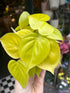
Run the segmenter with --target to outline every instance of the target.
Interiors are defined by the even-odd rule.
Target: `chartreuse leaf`
[[[33,32],[32,31],[31,29],[23,29],[15,33],[18,35],[22,38],[26,35]]]
[[[35,75],[36,67],[33,67],[33,68],[29,70],[29,75],[31,78]]]
[[[19,20],[19,25],[21,29],[22,29],[28,25],[29,23],[29,21],[28,16],[31,15],[27,12],[25,11],[20,15]]]
[[[36,66],[37,67],[33,67],[33,68],[29,70],[29,75],[31,78],[36,74],[37,74],[38,78],[41,72],[41,69]]]
[[[35,30],[38,30],[39,28],[43,23],[43,22],[33,17],[29,17],[29,23],[31,28]]]
[[[37,30],[38,30],[38,32],[42,35],[47,36],[49,38],[59,40],[63,40],[62,36],[59,30],[47,23],[43,21],[41,21],[34,17],[30,16],[29,19],[29,23],[32,29]]]
[[[60,31],[58,29],[54,28],[54,31],[47,36],[47,38],[58,40],[62,40],[63,42],[63,38]]]
[[[50,17],[48,15],[40,13],[35,13],[37,14],[33,14],[29,16],[29,20],[31,18],[36,18],[37,20],[44,21],[49,21]]]
[[[58,43],[54,40],[49,39],[50,45],[50,51],[48,56],[40,65],[39,63],[38,67],[41,67],[39,68],[47,70],[53,73],[55,68],[56,68],[56,67],[60,62],[60,49]]]
[[[40,72],[41,74],[42,69],[41,69],[36,66],[36,73],[39,78]]]
[[[19,31],[20,30],[20,26],[17,26],[15,29],[15,31]]]
[[[30,34],[24,37],[22,41],[21,42],[20,47],[20,51],[19,52],[21,60],[22,60],[28,69],[28,70],[41,63],[41,61],[42,63],[44,59],[48,56],[50,49],[50,44],[48,39],[35,33],[31,33],[33,34]]]
[[[57,40],[63,40],[62,36],[59,30],[47,23],[43,22],[43,26],[42,24],[39,29],[38,29],[40,34],[48,37],[49,38]]]
[[[27,26],[23,29],[28,29],[32,31],[33,33],[34,30],[29,26]]]
[[[40,26],[43,25],[43,21],[47,21],[51,18],[47,15],[43,14],[32,14],[34,15],[30,15],[29,18],[29,23],[32,29],[37,30],[35,29],[39,29]]]
[[[47,23],[43,22],[43,26],[42,24],[39,29],[38,29],[40,34],[48,37],[49,38],[57,40],[63,40],[62,36],[59,30]]]
[[[52,26],[45,22],[42,22],[42,24],[38,29],[38,30],[41,35],[46,35],[44,36],[48,35],[54,31],[54,29],[52,29]]]
[[[1,39],[1,42],[3,47],[9,56],[16,59],[19,58],[19,54],[18,49],[19,51],[19,46],[21,39],[19,36],[14,33],[9,33],[5,34]]]
[[[27,70],[22,62],[19,60],[16,62],[15,60],[11,60],[10,62],[9,60],[8,69],[9,71],[12,75],[20,84],[24,89],[26,86],[27,86],[29,78],[29,76],[27,72]]]

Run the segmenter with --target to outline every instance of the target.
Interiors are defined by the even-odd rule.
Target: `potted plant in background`
[[[58,40],[63,40],[62,36],[59,30],[52,26],[45,21],[48,21],[50,19],[48,15],[43,14],[39,13],[30,15],[28,12],[25,11],[20,15],[18,25],[15,29],[15,30],[13,29],[12,28],[13,32],[8,33],[1,37],[0,40],[1,43],[6,52],[9,56],[13,58],[13,60],[10,60],[8,64],[8,67],[9,71],[12,75],[20,84],[24,89],[27,85],[29,80],[29,77],[33,77],[36,73],[38,77],[41,71],[41,69],[44,69],[49,71],[53,73],[54,73],[54,70],[59,63],[60,65],[60,49],[58,44]]]

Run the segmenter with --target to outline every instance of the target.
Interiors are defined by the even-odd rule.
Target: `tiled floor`
[[[14,89],[15,79],[10,75],[5,77],[1,79],[0,80],[0,93],[14,93]],[[45,86],[44,87],[44,93],[58,93],[56,89],[52,89]]]
[[[15,79],[10,75],[4,78],[0,79],[0,93],[14,93],[14,89]]]

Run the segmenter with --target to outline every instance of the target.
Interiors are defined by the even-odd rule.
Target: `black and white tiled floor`
[[[14,89],[15,79],[10,75],[1,79],[0,80],[0,93],[14,93]]]

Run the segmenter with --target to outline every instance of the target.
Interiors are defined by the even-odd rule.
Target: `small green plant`
[[[63,39],[61,34],[60,31],[47,23],[46,21],[48,21],[50,19],[48,15],[42,14],[41,13],[35,14],[30,15],[28,12],[24,11],[20,16],[19,20],[18,25],[15,29],[14,31],[15,33],[10,32],[10,33],[5,34],[4,36],[0,38],[1,43],[3,47],[9,56],[13,58],[13,60],[10,60],[8,64],[8,67],[9,71],[16,80],[20,83],[23,88],[25,88],[28,83],[29,78],[30,77],[28,76],[33,77],[34,74],[37,74],[39,77],[39,75],[41,71],[41,69],[44,69],[49,71],[53,73],[55,68],[59,63],[60,65],[60,49],[58,43],[57,39],[58,40],[62,40]]]

